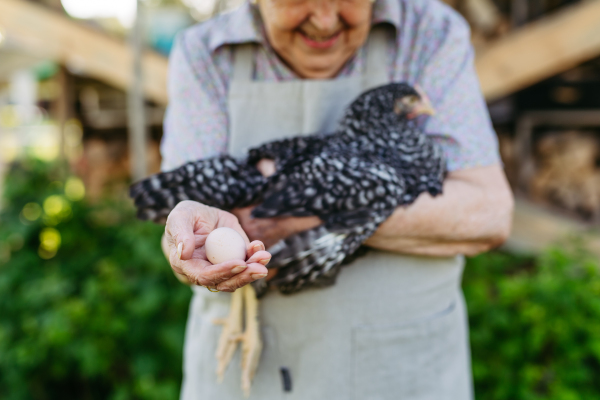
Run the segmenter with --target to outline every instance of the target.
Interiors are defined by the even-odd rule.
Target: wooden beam
[[[142,75],[143,69],[142,60],[144,28],[143,7],[141,0],[137,0],[137,7],[135,23],[131,32],[131,46],[133,57],[133,81],[128,93],[128,137],[131,175],[134,181],[147,177],[147,162],[148,130],[143,89],[143,82]]]
[[[504,96],[569,69],[585,61],[600,55],[600,0],[584,1],[517,30],[492,44],[476,56],[476,67],[484,95],[488,101]]]
[[[60,62],[72,70],[92,77],[126,91],[130,87],[133,68],[131,51],[125,43],[70,19],[56,12],[39,5],[21,0],[0,0],[0,27],[8,45],[17,46],[32,54]],[[145,52],[143,57],[144,77],[144,92],[148,98],[160,104],[166,104],[168,100],[166,83],[167,75],[167,58],[154,52]]]
[[[518,30],[492,44],[477,55],[476,66],[484,96],[490,101],[524,88],[541,80],[566,70],[600,54],[600,0],[591,0],[571,7]],[[64,16],[38,5],[21,0],[1,0],[0,5],[0,26],[8,41],[34,54],[59,61],[70,68],[125,90],[131,86],[131,52],[125,43],[82,25]],[[168,100],[166,87],[167,58],[153,52],[147,52],[144,56],[145,92],[148,97],[160,104],[166,104]]]

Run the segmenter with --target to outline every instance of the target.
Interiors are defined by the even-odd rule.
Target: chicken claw
[[[244,295],[245,309],[245,330],[242,339],[242,388],[246,397],[248,397],[250,393],[251,384],[258,366],[263,346],[260,334],[260,326],[258,318],[258,302],[254,288],[250,285],[246,285],[242,290]]]
[[[238,343],[242,343],[242,369],[241,384],[245,397],[250,395],[251,384],[258,366],[263,346],[260,334],[260,326],[258,318],[258,302],[254,288],[250,284],[232,293],[230,311],[227,318],[214,320],[213,323],[224,325],[220,336],[216,353],[218,382],[222,382],[225,371],[237,349]],[[242,324],[245,311],[245,329],[242,334]]]
[[[243,294],[241,290],[237,290],[232,295],[229,314],[227,318],[214,320],[213,323],[223,325],[223,328],[219,340],[216,353],[216,358],[218,362],[217,371],[218,382],[222,382],[224,375],[226,369],[234,355],[237,348],[242,333],[243,301]]]

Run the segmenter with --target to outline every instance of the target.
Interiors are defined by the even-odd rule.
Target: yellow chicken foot
[[[250,395],[251,384],[258,366],[263,346],[260,333],[260,326],[258,318],[258,302],[254,288],[250,285],[245,285],[242,290],[244,296],[245,314],[245,330],[241,338],[242,344],[242,374],[241,381],[242,389],[246,397]]]
[[[258,302],[254,288],[250,284],[232,293],[230,311],[227,318],[212,321],[223,326],[216,353],[216,358],[218,362],[217,371],[218,381],[222,382],[225,371],[236,351],[238,342],[242,341],[242,369],[241,384],[245,397],[249,396],[252,382],[259,362],[263,346],[260,334],[260,325],[258,319]],[[243,311],[245,314],[245,329],[242,334]]]
[[[243,308],[243,294],[241,290],[237,290],[232,295],[229,315],[223,319],[215,319],[212,323],[224,325],[219,340],[215,356],[218,362],[216,373],[217,372],[218,381],[222,382],[224,375],[226,369],[234,355],[239,341],[242,334]]]

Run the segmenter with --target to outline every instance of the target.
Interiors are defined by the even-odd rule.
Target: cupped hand
[[[216,289],[220,291],[232,292],[239,288],[256,280],[267,276],[267,270],[266,266],[270,260],[271,256],[265,249],[264,244],[258,240],[251,242],[234,215],[227,212],[192,201],[183,201],[178,204],[168,216],[165,231],[165,239],[168,247],[169,259],[172,268],[176,274],[184,276],[190,283]],[[232,260],[222,263],[213,265],[207,259],[204,244],[209,233],[220,227],[228,227],[237,231],[244,239],[247,245],[247,260]]]

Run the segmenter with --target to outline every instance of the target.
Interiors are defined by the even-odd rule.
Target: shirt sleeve
[[[479,84],[474,65],[474,52],[471,45],[469,28],[466,22],[451,11],[446,13],[442,23],[437,23],[437,34],[441,39],[436,46],[424,54],[417,82],[429,97],[436,112],[435,116],[428,119],[424,130],[441,142],[446,154],[450,171],[500,163],[497,140]],[[419,34],[426,38],[431,37],[433,29],[426,29]]]
[[[193,31],[185,31],[178,37],[170,56],[168,84],[169,101],[164,122],[164,131],[161,144],[162,170],[169,170],[187,162],[206,157],[214,156],[226,151],[228,126],[226,99],[226,90],[223,75],[212,54]]]

